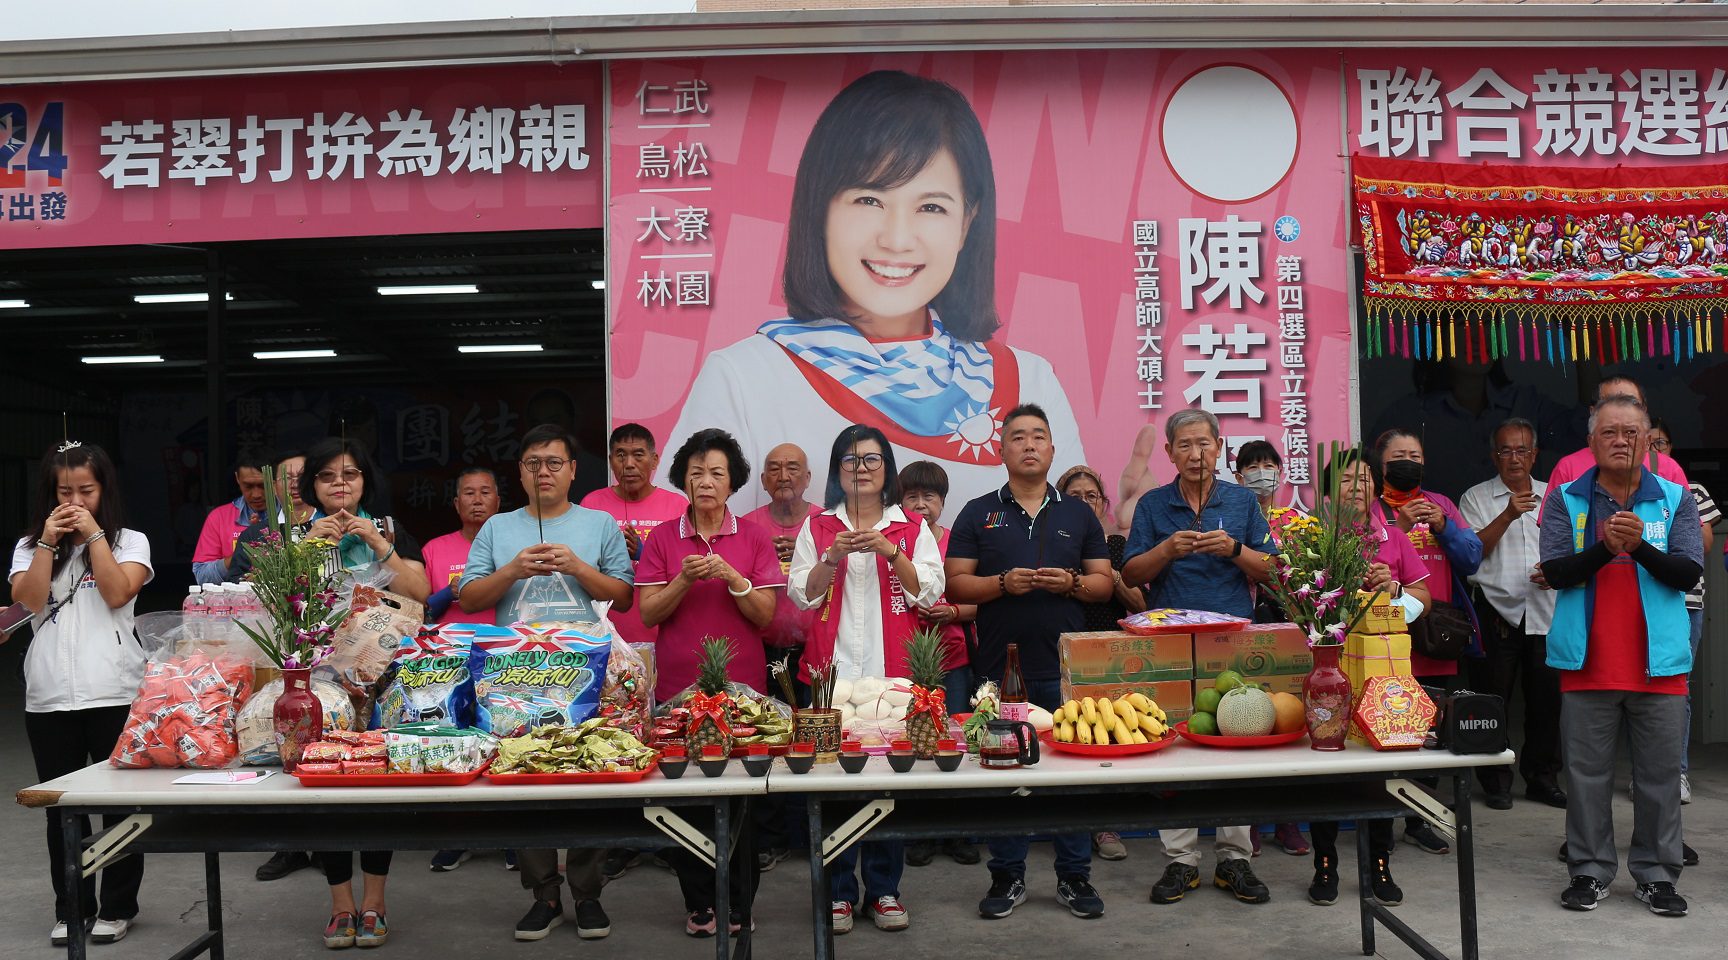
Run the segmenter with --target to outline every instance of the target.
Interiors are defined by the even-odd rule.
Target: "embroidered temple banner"
[[[1596,357],[1607,363],[1659,354],[1684,359],[1716,349],[1712,327],[1728,319],[1728,165],[1594,168],[1428,162],[1358,156],[1353,159],[1353,194],[1358,236],[1365,256],[1363,353],[1370,357],[1391,354],[1431,359],[1452,355],[1486,363],[1504,356],[1559,361]]]

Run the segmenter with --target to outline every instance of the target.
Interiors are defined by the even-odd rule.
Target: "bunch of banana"
[[[1140,693],[1132,693],[1114,701],[1109,698],[1071,700],[1053,712],[1052,738],[1059,742],[1098,745],[1145,744],[1162,738],[1167,733],[1166,714],[1156,703]]]

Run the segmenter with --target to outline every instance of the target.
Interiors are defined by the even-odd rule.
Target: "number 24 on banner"
[[[64,109],[62,101],[52,101],[45,104],[35,126],[34,137],[30,136],[30,117],[25,105],[17,103],[0,103],[0,185],[17,185],[26,171],[44,172],[56,184],[60,181],[68,164],[63,145]]]

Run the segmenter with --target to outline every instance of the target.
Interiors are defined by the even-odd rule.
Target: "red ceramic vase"
[[[284,690],[273,707],[273,726],[283,770],[291,774],[295,771],[306,746],[321,739],[323,730],[323,713],[321,703],[310,688],[311,669],[283,669]]]
[[[1311,647],[1314,665],[1304,681],[1305,714],[1311,749],[1322,751],[1336,751],[1344,749],[1350,723],[1351,691],[1350,681],[1339,665],[1342,644],[1317,644]]]

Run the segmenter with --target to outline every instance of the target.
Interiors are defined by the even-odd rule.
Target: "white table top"
[[[1036,766],[1011,770],[988,770],[979,766],[976,755],[968,755],[957,770],[944,773],[931,761],[917,761],[909,773],[893,773],[885,757],[872,756],[862,773],[848,774],[837,764],[817,765],[809,774],[795,775],[779,761],[770,772],[769,793],[793,793],[991,789],[1005,786],[1056,787],[1130,783],[1148,784],[1259,779],[1279,777],[1316,777],[1405,773],[1510,764],[1516,756],[1509,750],[1497,755],[1454,755],[1447,751],[1415,750],[1381,752],[1350,742],[1342,752],[1313,751],[1305,740],[1288,746],[1254,749],[1210,748],[1183,741],[1152,754],[1106,761],[1043,750]]]
[[[984,770],[971,755],[952,773],[941,772],[931,761],[918,761],[908,774],[893,773],[885,757],[872,757],[863,773],[847,775],[837,763],[817,765],[809,774],[794,775],[780,759],[766,777],[751,778],[737,761],[719,778],[707,778],[693,764],[682,778],[673,780],[656,773],[636,783],[541,786],[499,786],[482,779],[457,787],[388,787],[310,788],[279,772],[259,783],[224,785],[175,785],[171,781],[194,771],[161,769],[119,770],[104,762],[19,792],[19,802],[29,806],[230,806],[297,804],[365,804],[573,800],[706,800],[721,796],[762,796],[771,793],[825,793],[1083,786],[1128,783],[1149,785],[1291,777],[1317,777],[1407,773],[1510,764],[1516,758],[1510,750],[1497,755],[1461,755],[1429,750],[1379,752],[1351,742],[1342,752],[1315,752],[1303,741],[1289,746],[1248,750],[1213,749],[1182,742],[1154,754],[1104,761],[1045,751],[1038,765],[1014,770]]]
[[[644,799],[671,801],[681,798],[707,800],[719,796],[761,796],[767,793],[768,777],[751,778],[736,760],[717,779],[704,776],[693,763],[683,778],[671,780],[656,772],[635,783],[530,786],[493,784],[483,777],[466,785],[450,787],[368,787],[312,788],[279,771],[261,782],[223,785],[174,785],[172,781],[195,771],[180,769],[114,769],[106,761],[19,792],[19,802],[29,806],[77,805],[112,806],[190,806],[310,804],[373,804],[569,800]]]

